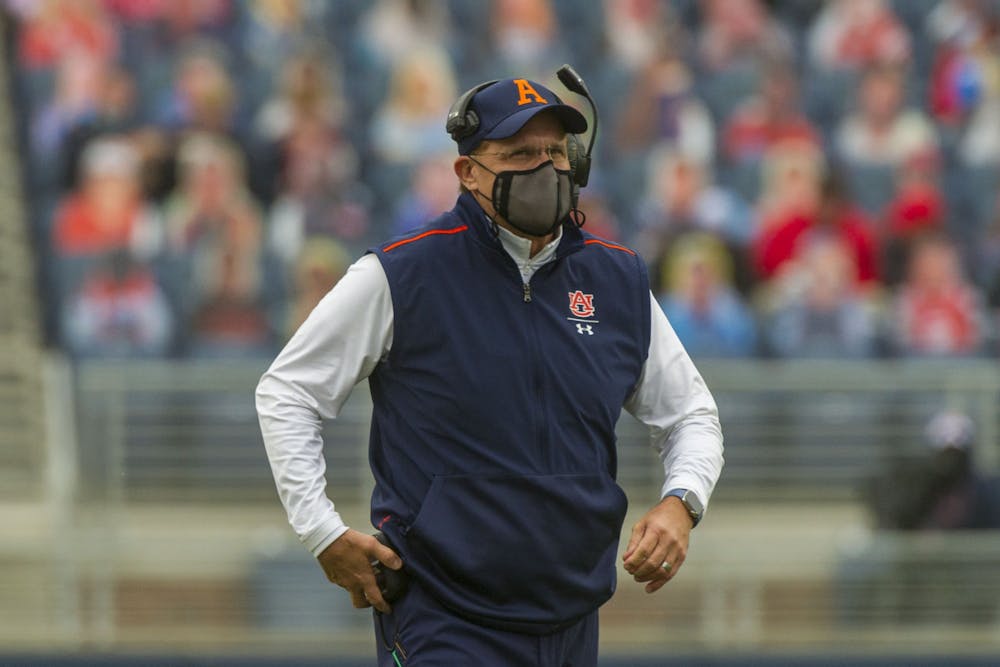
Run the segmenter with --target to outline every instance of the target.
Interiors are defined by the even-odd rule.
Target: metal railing
[[[980,467],[996,470],[1000,374],[994,362],[961,363],[838,363],[703,362],[699,365],[720,406],[727,447],[727,465],[706,521],[693,535],[690,557],[681,575],[659,595],[647,596],[621,572],[619,591],[603,613],[602,639],[608,651],[635,654],[711,648],[720,650],[830,648],[849,642],[857,649],[881,650],[902,645],[944,650],[1000,650],[999,572],[995,567],[1000,541],[994,534],[884,535],[872,532],[857,490],[890,457],[922,450],[925,419],[944,406],[966,411],[978,425]],[[72,383],[58,373],[50,374],[50,394],[63,387],[59,405],[73,406],[59,437],[61,472],[50,475],[49,502],[39,506],[0,505],[0,635],[0,646],[137,648],[190,646],[310,652],[369,653],[371,638],[369,618],[351,609],[347,598],[327,584],[315,562],[291,536],[275,493],[256,421],[252,393],[265,362],[106,362],[78,364]],[[351,525],[365,526],[371,482],[366,451],[370,401],[366,387],[357,387],[338,420],[325,426],[330,493]],[[641,425],[625,415],[619,425],[620,481],[631,499],[630,523],[656,498],[662,475]],[[934,572],[933,581],[919,575],[925,568]]]
[[[1000,372],[992,362],[947,363],[773,362],[702,362],[701,369],[717,399],[726,440],[727,466],[717,499],[746,502],[771,499],[844,501],[855,498],[860,486],[888,458],[925,449],[923,430],[929,417],[946,406],[971,415],[978,430],[977,462],[984,471],[1000,468]],[[78,368],[77,401],[84,490],[91,496],[118,494],[130,501],[270,502],[274,495],[253,405],[253,390],[265,364],[219,362],[175,364],[138,362],[84,364]],[[369,481],[366,448],[371,405],[366,385],[357,386],[339,418],[325,426],[329,481],[335,497],[350,503],[366,503]],[[657,493],[663,478],[649,447],[646,428],[624,413],[619,425],[619,478],[623,486],[648,498]]]

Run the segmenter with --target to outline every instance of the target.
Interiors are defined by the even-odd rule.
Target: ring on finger
[[[664,561],[661,565],[662,569],[668,572],[672,569],[672,564],[668,561]]]

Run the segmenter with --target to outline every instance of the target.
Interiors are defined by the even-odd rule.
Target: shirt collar
[[[562,225],[557,226],[552,240],[548,243],[534,256],[530,256],[531,240],[517,235],[498,225],[497,229],[500,241],[505,250],[513,259],[518,266],[532,265],[539,266],[551,261],[554,257],[557,248],[562,237]]]

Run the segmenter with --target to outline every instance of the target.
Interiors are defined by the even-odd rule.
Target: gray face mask
[[[571,171],[556,169],[550,160],[531,170],[494,172],[477,161],[475,162],[495,176],[491,203],[498,214],[516,229],[529,236],[543,237],[553,232],[571,211]]]

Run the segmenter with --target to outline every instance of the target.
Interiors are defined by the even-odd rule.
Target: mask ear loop
[[[582,228],[586,221],[586,216],[584,212],[576,207],[570,209],[568,217],[571,223],[578,228]]]
[[[495,238],[499,238],[499,226],[494,217],[487,215],[484,210],[483,215],[489,220],[489,230]],[[484,199],[486,199],[485,195],[478,191],[472,191],[472,195],[481,197]]]
[[[494,217],[488,215],[485,217],[490,221],[489,230],[495,238],[499,238],[499,226]],[[490,169],[474,158],[470,155],[466,156],[474,163],[495,176],[497,173]],[[491,200],[487,199],[479,190],[474,190],[473,194],[478,196],[489,202],[495,208],[495,203]],[[497,181],[495,179],[494,186],[495,190],[497,186]]]

